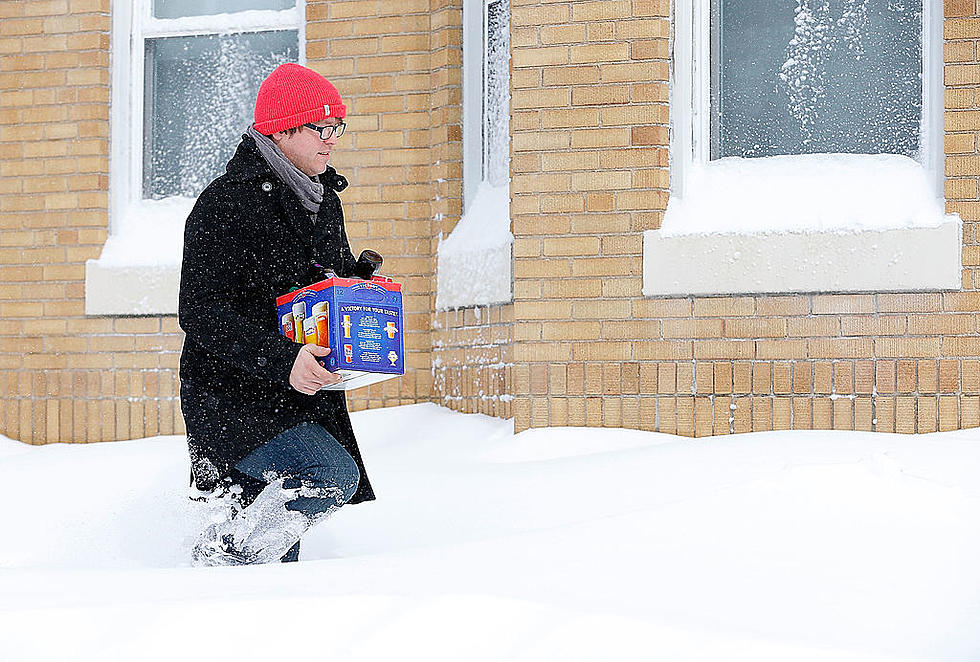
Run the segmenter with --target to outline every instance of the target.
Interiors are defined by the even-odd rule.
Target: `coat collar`
[[[277,195],[282,215],[278,218],[304,248],[308,255],[312,249],[312,237],[313,223],[308,214],[302,207],[295,193],[290,190],[275,173],[260,153],[253,139],[247,135],[243,135],[242,140],[226,167],[225,179],[246,184],[246,188],[257,193],[260,189],[266,194]],[[269,222],[273,219],[263,219],[263,222]]]
[[[256,191],[260,189],[268,194],[277,195],[282,213],[281,219],[285,226],[303,247],[306,254],[306,261],[310,262],[314,260],[314,240],[315,224],[309,213],[302,207],[296,194],[283,183],[261,155],[253,139],[245,134],[234,155],[226,167],[226,177],[232,181],[246,183]],[[319,176],[319,181],[328,189],[340,192],[348,186],[347,180],[329,165],[325,172]],[[328,202],[325,195],[321,213]],[[331,206],[338,202],[330,202]]]

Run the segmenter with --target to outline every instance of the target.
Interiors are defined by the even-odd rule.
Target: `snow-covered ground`
[[[110,444],[29,446],[0,438],[0,658],[6,662],[145,660],[428,660],[479,661],[614,660],[834,662],[902,660],[971,661],[980,657],[980,430],[911,437],[843,432],[781,432],[695,440],[622,430],[552,428],[511,435],[509,421],[457,414],[431,404],[355,413],[354,423],[379,501],[344,509],[305,538],[302,563],[198,570],[186,562],[187,548],[203,516],[186,497],[187,467],[183,437],[166,437]]]

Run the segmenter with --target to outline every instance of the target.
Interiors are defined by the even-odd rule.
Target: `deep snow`
[[[302,659],[399,660],[540,660],[963,661],[980,659],[980,431],[915,436],[840,432],[778,432],[694,440],[625,430],[557,428],[511,435],[509,421],[457,414],[430,404],[357,413],[352,416],[379,501],[345,508],[306,537],[300,564],[208,569],[189,568],[185,555],[202,515],[186,497],[187,465],[182,436],[110,444],[29,446],[0,438],[0,658],[8,662],[54,660]]]

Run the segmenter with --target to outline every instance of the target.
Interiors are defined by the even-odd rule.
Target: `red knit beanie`
[[[342,118],[346,117],[346,108],[335,86],[318,73],[310,69],[294,63],[286,63],[279,66],[261,83],[257,96],[254,114],[254,127],[258,132],[267,135],[330,117]]]

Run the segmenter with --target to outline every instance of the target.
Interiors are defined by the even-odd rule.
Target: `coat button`
[[[270,182],[266,181],[261,184],[262,191],[268,192],[272,191],[273,187],[272,183]]]

